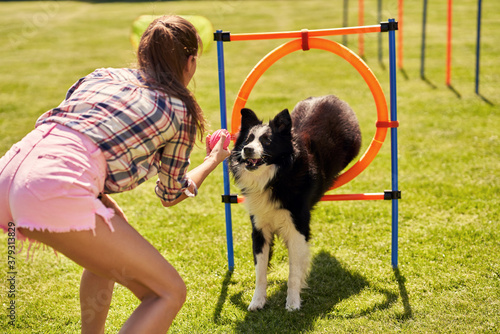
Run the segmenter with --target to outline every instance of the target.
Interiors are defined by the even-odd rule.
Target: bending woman
[[[124,324],[120,333],[165,333],[185,301],[186,287],[181,277],[168,261],[129,224],[123,212],[108,194],[129,191],[153,176],[158,176],[155,192],[164,206],[171,206],[187,198],[196,196],[198,188],[211,171],[231,153],[223,149],[224,135],[213,150],[207,149],[207,156],[201,165],[188,172],[189,160],[197,135],[201,140],[205,129],[205,120],[201,109],[187,87],[194,74],[201,41],[194,27],[186,20],[177,16],[164,16],[152,22],[141,39],[138,51],[138,69],[99,69],[76,82],[69,90],[64,101],[57,107],[43,114],[36,122],[36,128],[6,153],[0,160],[0,226],[5,230],[14,225],[18,239],[29,239],[49,245],[84,268],[80,289],[80,298],[82,317],[82,333],[104,333],[104,327],[111,300],[114,283],[118,282],[132,291],[142,302]]]

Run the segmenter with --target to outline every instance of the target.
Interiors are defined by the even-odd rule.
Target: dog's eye
[[[268,136],[264,136],[260,138],[262,144],[265,145],[270,145],[271,143],[271,141],[269,137]]]
[[[245,144],[247,144],[253,141],[255,138],[254,134],[250,134],[249,137],[248,136],[245,142]]]

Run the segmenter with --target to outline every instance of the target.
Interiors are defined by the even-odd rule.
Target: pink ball
[[[227,149],[229,144],[230,144],[231,138],[230,134],[227,130],[223,129],[220,129],[216,131],[210,136],[209,142],[209,146],[211,150],[213,149],[218,142],[220,138],[222,133],[225,133],[226,135],[226,139],[223,145],[223,149]]]

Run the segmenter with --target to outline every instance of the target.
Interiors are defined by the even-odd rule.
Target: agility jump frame
[[[233,107],[231,127],[231,135],[238,133],[241,116],[239,111],[244,107],[248,97],[256,82],[267,69],[279,59],[286,55],[298,50],[320,49],[334,53],[348,61],[361,75],[369,87],[374,98],[377,111],[376,133],[368,149],[358,161],[338,178],[330,190],[340,187],[360,174],[373,160],[384,142],[388,128],[391,128],[391,190],[387,190],[381,193],[347,194],[338,194],[324,195],[321,201],[366,200],[392,200],[392,219],[391,262],[394,269],[398,267],[398,200],[402,197],[398,187],[397,132],[398,123],[397,116],[396,66],[396,47],[395,32],[398,28],[398,22],[391,18],[387,22],[383,22],[378,25],[315,30],[309,30],[281,32],[234,34],[217,30],[214,34],[214,39],[217,43],[219,90],[221,128],[228,130],[227,115],[224,55],[224,42],[239,41],[277,39],[294,39],[273,50],[260,61],[249,74],[241,87]],[[390,115],[390,121],[385,96],[376,77],[362,59],[349,49],[337,42],[317,37],[369,33],[389,32],[389,39]],[[243,202],[243,198],[230,194],[230,183],[228,161],[224,160],[223,168],[224,193],[221,200],[225,205],[226,233],[228,264],[230,272],[234,269],[231,204]]]

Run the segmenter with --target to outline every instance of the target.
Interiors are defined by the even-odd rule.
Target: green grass
[[[406,1],[404,23],[404,71],[398,71],[400,189],[404,196],[400,202],[399,271],[393,271],[390,262],[390,202],[321,202],[313,213],[312,265],[308,289],[303,292],[303,309],[292,314],[284,310],[288,269],[286,248],[278,242],[269,277],[268,304],[263,311],[252,313],[245,311],[253,295],[254,279],[249,220],[242,206],[233,206],[235,272],[227,272],[224,212],[220,199],[222,188],[221,167],[205,181],[198,198],[165,210],[153,194],[154,179],[131,192],[114,196],[124,209],[133,224],[179,271],[188,285],[188,299],[171,328],[172,333],[496,333],[500,326],[499,137],[500,97],[498,93],[500,44],[499,1],[483,2],[481,96],[474,95],[476,1],[464,0],[454,5],[452,90],[445,86],[446,2],[429,4],[426,62],[426,81],[420,80],[421,2]],[[217,29],[240,32],[316,29],[342,26],[342,1],[177,1],[160,3],[2,2],[0,44],[0,155],[32,129],[37,116],[59,103],[72,83],[97,67],[127,67],[135,61],[129,38],[132,21],[141,14],[177,13],[205,15]],[[55,257],[51,251],[39,248],[28,261],[25,250],[17,256],[16,317],[15,328],[7,324],[7,236],[1,237],[0,333],[78,333],[80,328],[78,288],[81,269],[63,256]],[[360,119],[366,149],[375,130],[374,102],[360,76],[342,60],[324,51],[296,52],[279,61],[261,79],[250,96],[248,105],[266,118],[308,96],[335,93],[350,103]],[[225,43],[229,110],[245,76],[260,59],[283,41]],[[194,90],[214,130],[219,127],[216,51],[214,47],[200,59]],[[370,167],[336,193],[377,192],[390,188],[390,150],[387,142]],[[117,285],[109,315],[107,333],[116,333],[139,302],[124,288]],[[365,35],[365,58],[388,94],[388,64],[386,47],[383,65],[377,61],[377,36]],[[366,1],[365,24],[376,24],[376,0]],[[383,18],[397,16],[396,1],[384,2]],[[193,166],[203,160],[202,144],[192,155]],[[351,5],[350,18],[353,26],[357,21],[356,5]],[[348,46],[357,51],[356,36],[350,36]]]

